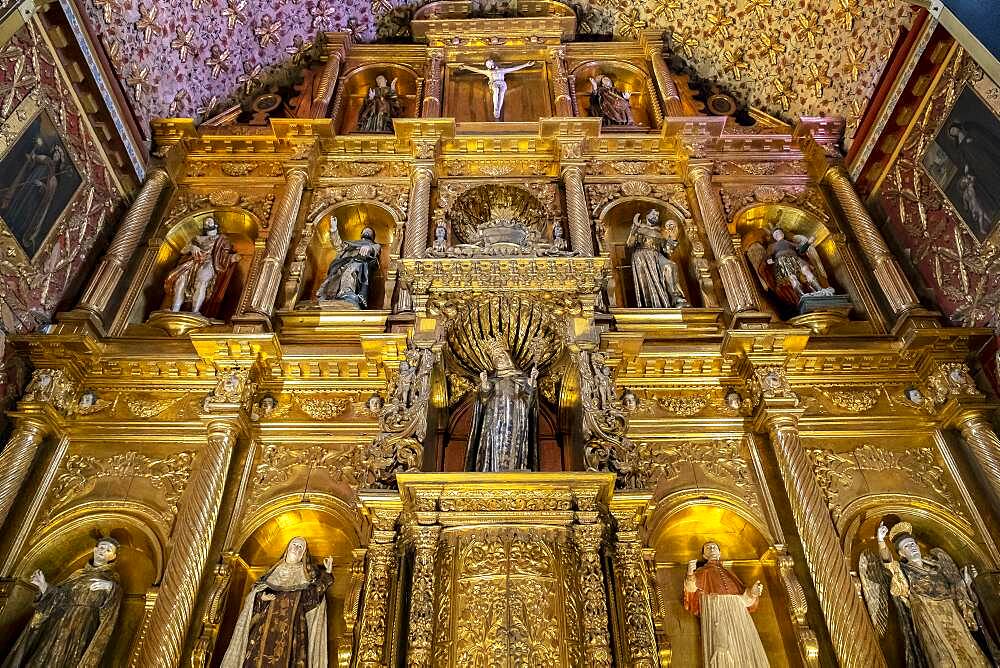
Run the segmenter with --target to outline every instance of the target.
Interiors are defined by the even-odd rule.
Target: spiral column
[[[403,252],[403,256],[409,258],[422,256],[427,247],[428,230],[430,211],[430,197],[434,174],[432,165],[421,164],[414,167],[411,177],[411,185],[408,208],[408,218],[406,226]]]
[[[141,240],[151,219],[161,195],[170,183],[169,175],[163,169],[155,168],[149,171],[144,182],[118,228],[105,254],[92,277],[79,304],[79,308],[91,311],[101,318]]]
[[[679,92],[676,83],[673,79],[662,55],[662,47],[659,43],[648,46],[647,55],[651,62],[654,76],[664,103],[664,112],[667,117],[675,117],[684,115]]]
[[[442,101],[442,74],[444,58],[444,51],[437,50],[432,51],[425,67],[424,81],[424,96],[422,101],[420,117],[425,118],[433,118],[440,117]]]
[[[330,54],[322,70],[319,79],[314,87],[310,110],[312,117],[325,116],[342,67],[343,57],[341,53],[335,52]]]
[[[207,427],[207,442],[199,457],[197,472],[186,486],[179,507],[179,512],[172,534],[172,551],[166,563],[160,589],[150,619],[148,636],[139,651],[137,664],[145,667],[172,668],[180,664],[186,632],[190,623],[198,592],[207,563],[213,535],[220,510],[227,473],[240,431],[236,418],[219,418],[209,420]]]
[[[952,425],[958,428],[975,464],[979,467],[996,500],[1000,500],[1000,438],[994,430],[989,419],[990,408],[986,406],[962,406],[960,401],[955,400],[955,407],[948,406],[941,412],[952,412],[948,409],[954,410],[955,417],[951,421]]]
[[[919,301],[910,284],[857,193],[843,165],[838,165],[828,168],[822,180],[831,190],[847,221],[868,263],[894,314],[898,315],[912,309],[920,307]]]
[[[42,417],[31,415],[18,416],[14,431],[0,453],[0,526],[2,526],[31,468],[39,446],[52,429]]]
[[[711,170],[707,165],[695,165],[690,168],[689,173],[708,239],[716,259],[719,273],[729,306],[733,313],[760,309],[750,275],[745,264],[737,254],[727,230],[727,221],[720,194],[713,188]]]
[[[306,169],[299,167],[288,170],[284,190],[272,213],[262,264],[256,285],[252,286],[252,292],[249,310],[267,317],[271,315],[281,280],[285,259],[298,215],[307,178]]]
[[[551,85],[555,108],[555,115],[559,117],[574,117],[573,105],[565,59],[565,48],[559,48],[552,51],[552,62],[555,71],[551,79]]]
[[[562,165],[561,172],[565,191],[570,240],[573,249],[585,256],[594,256],[594,247],[591,220],[583,182],[583,168],[576,164]]]
[[[783,400],[766,400],[762,418],[769,432],[807,562],[815,584],[819,601],[839,663],[843,668],[877,668],[886,666],[875,632],[863,603],[856,590],[822,491],[814,476],[811,462],[801,443],[798,428],[798,416],[801,410],[792,407]]]

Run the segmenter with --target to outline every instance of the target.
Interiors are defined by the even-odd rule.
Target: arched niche
[[[799,315],[796,310],[779,300],[773,292],[765,288],[758,276],[758,271],[748,258],[746,252],[754,243],[761,242],[765,250],[772,231],[779,226],[788,237],[798,234],[814,239],[813,244],[825,269],[826,277],[818,276],[820,284],[824,287],[833,287],[837,294],[848,294],[853,305],[852,316],[864,317],[864,303],[851,279],[845,260],[837,246],[832,232],[822,220],[814,214],[802,208],[786,204],[754,204],[743,209],[734,215],[728,231],[739,236],[743,260],[747,264],[751,278],[755,281],[758,293],[764,295],[764,308],[783,320],[789,320]]]
[[[641,128],[656,128],[656,123],[652,100],[655,93],[650,75],[643,69],[629,62],[610,60],[582,62],[573,69],[572,73],[575,83],[575,93],[580,116],[600,117],[599,111],[592,109],[590,98],[592,90],[591,79],[607,76],[611,79],[615,87],[624,92],[632,93],[629,99],[635,126]],[[605,131],[626,130],[629,126],[614,126],[608,125]]]
[[[949,509],[936,502],[913,495],[891,494],[864,495],[845,507],[839,519],[838,526],[844,553],[851,571],[858,572],[860,554],[866,550],[879,554],[875,536],[878,525],[884,521],[889,528],[898,521],[909,522],[913,527],[913,534],[923,554],[936,547],[943,548],[955,561],[960,568],[970,564],[974,565],[982,576],[976,580],[977,591],[986,607],[992,607],[991,615],[996,619],[996,581],[989,572],[997,569],[997,560],[975,537],[975,531],[969,523]],[[880,640],[881,647],[889,665],[905,665],[905,653],[894,607],[889,600],[889,620],[886,633]],[[890,542],[890,552],[895,560],[898,555]]]
[[[360,520],[342,499],[316,493],[305,502],[299,493],[277,501],[266,510],[249,519],[246,528],[235,544],[230,586],[224,602],[217,640],[210,665],[219,666],[231,641],[235,623],[251,587],[283,555],[289,541],[298,536],[305,538],[314,563],[321,564],[325,556],[333,556],[335,581],[327,591],[328,661],[329,666],[343,665],[341,658],[350,652],[344,617],[344,606],[352,581],[353,552],[360,546]]]
[[[0,616],[0,655],[6,655],[28,622],[33,611],[32,602],[37,590],[26,584],[34,570],[41,570],[51,585],[57,585],[90,560],[98,536],[111,536],[120,542],[116,564],[123,595],[115,628],[105,652],[103,666],[128,666],[146,610],[146,597],[150,589],[160,582],[164,560],[164,538],[152,526],[151,517],[156,512],[138,504],[126,503],[114,511],[103,510],[100,503],[85,504],[59,516],[50,527],[43,530],[19,560],[13,575],[17,582]]]
[[[670,258],[677,264],[682,290],[691,306],[700,307],[706,305],[701,284],[702,280],[695,265],[692,245],[685,223],[686,215],[672,204],[650,197],[637,196],[622,198],[614,201],[598,212],[598,229],[603,231],[603,237],[599,241],[602,251],[610,256],[612,267],[612,274],[607,287],[608,305],[613,308],[637,308],[634,279],[632,274],[629,251],[626,246],[635,214],[644,217],[652,209],[657,209],[662,227],[668,220],[676,221],[679,244]]]
[[[241,258],[232,273],[223,297],[216,309],[205,314],[209,318],[225,321],[237,314],[242,293],[251,275],[261,223],[255,215],[241,208],[218,208],[194,213],[168,225],[157,255],[142,292],[133,307],[129,322],[144,322],[153,311],[168,309],[164,287],[165,279],[182,258],[182,249],[196,236],[202,234],[205,221],[213,217],[219,226],[219,234],[226,234]],[[191,307],[186,303],[182,308]]]
[[[683,609],[683,583],[690,559],[699,559],[704,542],[713,541],[720,545],[724,565],[731,570],[748,586],[758,579],[765,585],[758,608],[752,617],[772,665],[799,665],[800,661],[789,611],[782,592],[784,586],[773,560],[771,540],[751,511],[742,503],[725,495],[702,494],[699,499],[691,496],[657,501],[657,509],[650,521],[650,545],[655,550],[656,582],[663,605],[664,627],[672,649],[672,666],[679,668],[697,668],[703,665],[701,641],[700,620]]]
[[[343,100],[338,121],[338,134],[358,133],[358,116],[371,88],[376,87],[376,77],[385,76],[389,83],[396,79],[396,88],[401,109],[400,118],[413,118],[419,115],[418,80],[420,76],[411,66],[397,63],[374,63],[360,66],[341,76],[338,97]]]
[[[338,234],[343,241],[358,240],[365,227],[371,227],[375,233],[375,241],[381,245],[378,270],[370,289],[368,300],[370,310],[388,309],[394,283],[391,269],[392,259],[391,249],[395,248],[401,225],[394,213],[381,203],[366,201],[356,201],[337,204],[320,213],[307,250],[307,259],[302,281],[301,301],[312,303],[316,301],[316,293],[326,276],[329,265],[337,255],[339,248],[334,248],[331,241],[331,221],[336,217]]]

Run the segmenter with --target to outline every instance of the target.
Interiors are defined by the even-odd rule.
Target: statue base
[[[306,302],[302,302],[297,305],[295,310],[350,311],[359,311],[366,310],[353,303],[342,300],[311,300]]]
[[[821,292],[805,294],[799,299],[798,306],[799,315],[803,315],[819,311],[843,312],[846,314],[854,306],[849,296],[844,294],[834,294],[831,289],[830,292]]]
[[[225,324],[221,321],[212,320],[198,313],[186,312],[176,312],[168,310],[159,310],[153,312],[145,322],[148,326],[163,330],[172,336],[182,336],[192,331],[196,331],[214,325]]]
[[[850,322],[848,316],[849,308],[840,310],[815,311],[794,317],[788,320],[788,324],[807,327],[815,334],[820,335],[828,334],[835,329]]]

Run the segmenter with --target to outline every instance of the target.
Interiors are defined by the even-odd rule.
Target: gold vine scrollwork
[[[706,474],[737,489],[748,506],[752,508],[760,508],[756,488],[741,441],[734,439],[706,441],[661,442],[653,444],[641,444],[643,462],[641,468],[644,472],[644,485],[660,482],[669,482],[682,474],[684,466],[697,466]]]

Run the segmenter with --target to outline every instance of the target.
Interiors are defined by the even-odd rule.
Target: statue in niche
[[[214,315],[218,310],[233,272],[241,257],[235,250],[233,244],[225,234],[220,234],[218,225],[213,217],[208,217],[203,224],[203,233],[196,236],[180,250],[182,258],[177,265],[167,276],[164,284],[167,303],[171,311],[179,312],[185,302],[190,303],[190,312],[207,316]]]
[[[507,67],[501,67],[492,59],[486,59],[485,64],[485,69],[464,65],[460,66],[458,70],[467,70],[485,76],[491,91],[493,104],[493,116],[496,121],[500,121],[507,87],[505,75],[533,66],[536,61],[531,61],[518,65]]]
[[[329,265],[326,277],[317,291],[316,296],[321,302],[328,301],[342,302],[349,308],[367,309],[371,283],[378,270],[381,245],[375,242],[375,232],[370,226],[363,229],[359,241],[343,241],[339,235],[337,218],[332,218],[330,224],[330,233],[331,245],[338,249],[337,256]]]
[[[32,666],[44,666],[48,668],[94,668],[100,664],[117,620],[122,594],[119,578],[114,566],[119,544],[114,538],[107,537],[99,539],[87,564],[73,573],[59,585],[50,585],[41,571],[35,571],[29,581],[39,589],[39,595],[35,602],[35,612],[3,664],[3,668],[18,668]]]
[[[443,222],[439,221],[435,227],[432,248],[434,254],[445,255],[448,249],[447,229]]]
[[[658,209],[651,209],[643,220],[639,213],[635,215],[626,246],[629,251],[637,304],[638,308],[682,308],[690,306],[681,289],[678,265],[670,258],[678,245],[678,229],[676,221],[668,220],[661,228]]]
[[[289,542],[283,555],[253,586],[244,601],[230,644],[221,664],[221,668],[282,668],[289,666],[308,668],[324,668],[328,665],[326,591],[332,583],[333,559],[327,556],[321,569],[312,564],[306,540],[296,536]]]
[[[602,118],[602,125],[617,126],[635,126],[632,109],[630,103],[630,98],[634,93],[618,89],[609,76],[603,75],[590,80],[593,89],[590,95],[590,116]]]
[[[466,472],[494,472],[528,470],[538,471],[538,453],[536,440],[538,368],[534,365],[528,375],[515,366],[508,348],[502,340],[495,338],[484,342],[494,365],[494,373],[481,372],[477,398],[466,458]]]
[[[898,521],[891,529],[881,522],[876,532],[879,556],[867,550],[860,555],[858,567],[863,593],[873,624],[880,635],[886,634],[888,619],[888,598],[892,597],[905,652],[906,668],[985,667],[995,664],[988,660],[981,643],[996,661],[996,645],[983,627],[977,599],[970,586],[973,574],[965,568],[965,578],[951,557],[942,548],[933,548],[925,556],[914,538],[912,524]],[[894,559],[886,538],[892,543],[900,559]]]
[[[736,575],[722,565],[720,546],[711,540],[702,549],[703,562],[700,566],[698,560],[690,560],[683,587],[683,603],[685,609],[701,619],[703,658],[706,668],[765,668],[769,666],[767,656],[750,614],[756,609],[764,587],[758,580],[748,590]]]
[[[850,306],[850,300],[844,295],[837,295],[829,285],[824,266],[814,245],[815,239],[801,234],[792,235],[791,240],[779,226],[770,231],[768,238],[756,241],[749,246],[746,253],[764,288],[774,293],[782,303],[796,308],[800,314],[832,307]]]
[[[396,86],[398,79],[394,78],[391,83],[387,83],[387,77],[379,74],[376,78],[376,85],[369,88],[368,93],[359,113],[357,124],[357,131],[364,133],[393,133],[392,119],[401,116],[401,106]]]

